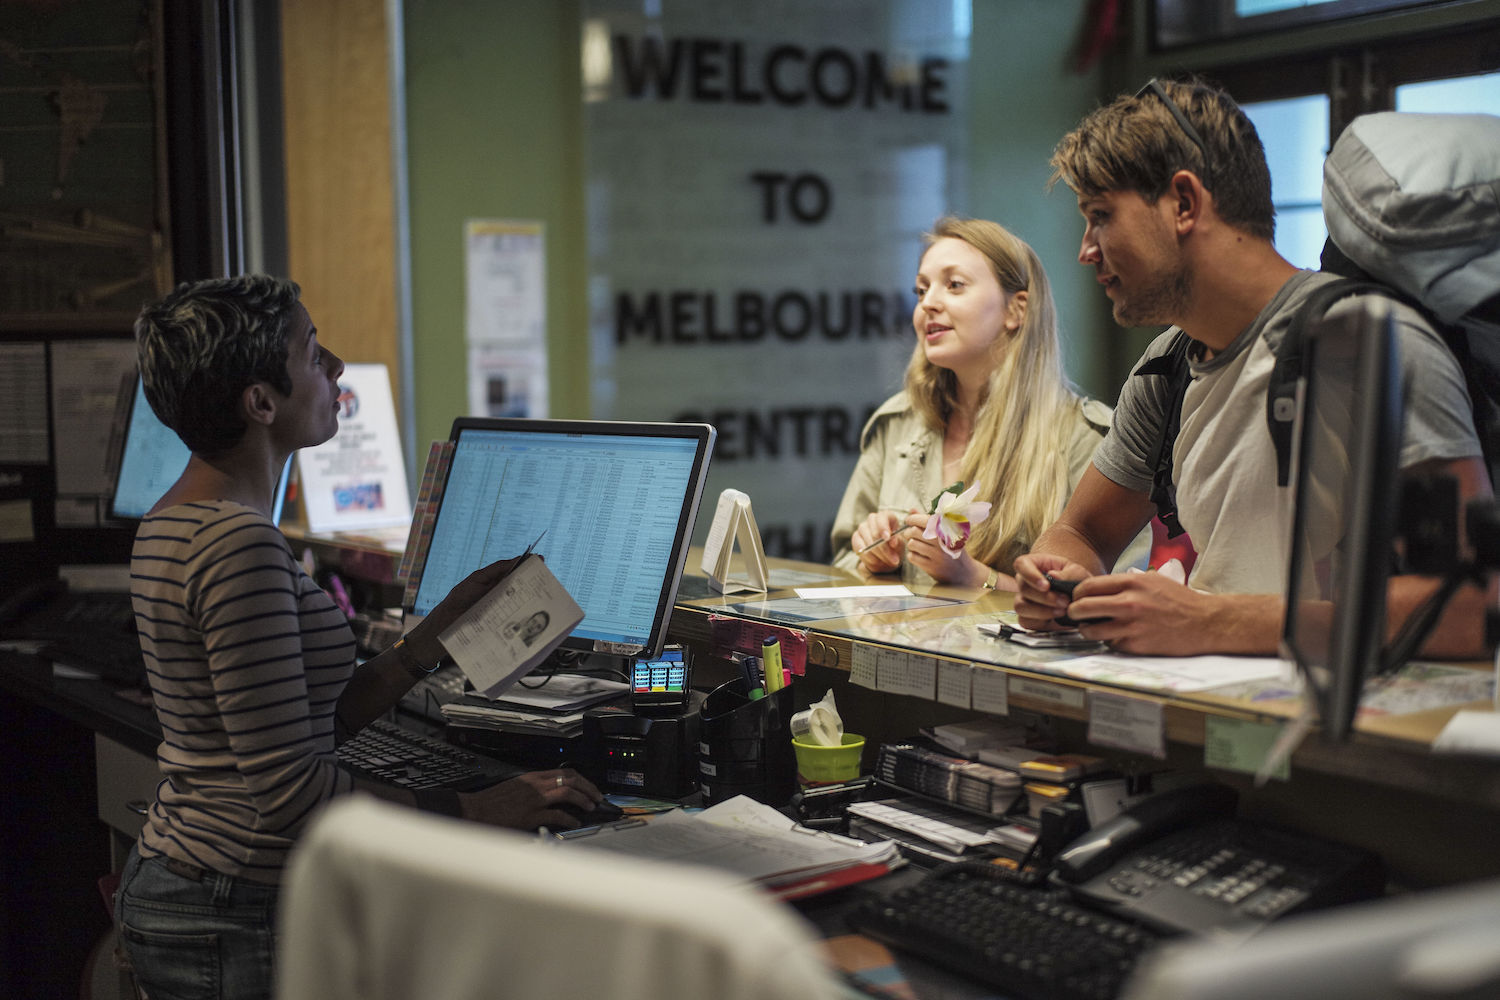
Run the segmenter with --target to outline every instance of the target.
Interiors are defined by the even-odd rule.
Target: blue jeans
[[[115,907],[121,942],[130,960],[137,982],[152,1000],[264,1000],[272,996],[278,888],[212,872],[197,871],[162,858],[141,858],[138,846],[131,849],[124,869]]]

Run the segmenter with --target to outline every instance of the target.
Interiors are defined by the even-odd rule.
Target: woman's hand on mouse
[[[466,818],[499,826],[533,831],[542,826],[555,829],[573,829],[580,825],[579,814],[589,812],[603,797],[597,786],[572,769],[554,769],[527,773],[475,792],[459,794],[462,815]]]

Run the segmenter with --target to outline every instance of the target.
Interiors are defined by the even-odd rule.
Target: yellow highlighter
[[[779,640],[773,636],[769,636],[763,639],[762,659],[763,663],[765,691],[768,696],[782,689],[785,685],[785,681]]]

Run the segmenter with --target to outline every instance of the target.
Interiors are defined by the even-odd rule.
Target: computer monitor
[[[115,477],[111,493],[110,514],[114,519],[141,520],[181,475],[190,457],[190,451],[177,434],[160,421],[145,398],[143,383],[137,375],[129,379],[134,385],[128,389],[128,402]],[[272,520],[279,524],[291,469],[290,458],[281,474],[273,503]]]
[[[456,419],[451,430],[452,455],[411,611],[426,616],[469,572],[496,560],[517,555],[532,545],[584,611],[584,618],[563,647],[620,658],[660,655],[702,492],[716,433],[710,425],[467,417]]]
[[[126,416],[121,455],[111,497],[110,512],[114,518],[137,520],[142,519],[180,476],[187,464],[191,452],[177,434],[161,422],[146,400],[142,381],[136,376]]]
[[[1282,639],[1283,653],[1295,662],[1316,705],[1324,739],[1343,740],[1351,729],[1365,680],[1379,666],[1386,629],[1385,600],[1397,506],[1397,484],[1403,397],[1395,330],[1388,303],[1367,299],[1352,308],[1345,306],[1312,330],[1305,351],[1301,405],[1297,419],[1291,548]]]

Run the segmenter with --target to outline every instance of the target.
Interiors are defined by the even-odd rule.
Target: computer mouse
[[[581,826],[593,826],[612,822],[623,817],[624,813],[621,807],[604,798],[594,805],[593,809],[585,810],[569,802],[558,803],[554,808],[567,813],[579,820]]]

